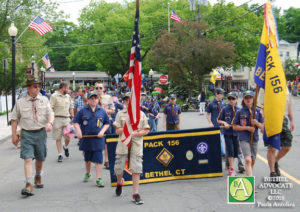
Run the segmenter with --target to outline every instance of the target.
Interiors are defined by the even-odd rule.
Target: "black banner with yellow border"
[[[167,131],[151,133],[144,137],[143,164],[143,174],[141,177],[140,183],[147,183],[165,181],[183,179],[188,179],[208,177],[218,177],[223,176],[222,172],[220,138],[220,132],[219,128],[203,128],[201,129],[196,129],[173,131]],[[116,186],[117,179],[114,173],[115,151],[118,140],[117,136],[108,135],[106,139],[108,150],[111,180],[112,186]],[[131,175],[129,170],[125,169],[124,172],[125,185],[129,185],[132,184]]]

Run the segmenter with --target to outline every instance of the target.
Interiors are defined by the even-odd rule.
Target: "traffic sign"
[[[161,75],[159,78],[159,83],[162,84],[168,84],[168,75]]]

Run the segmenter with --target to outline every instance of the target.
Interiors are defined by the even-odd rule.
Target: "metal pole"
[[[12,110],[13,110],[16,100],[16,81],[15,64],[15,36],[10,37],[12,38]]]
[[[168,3],[168,31],[170,34],[170,3]]]
[[[3,60],[4,74],[4,86],[5,90],[6,104],[6,111],[7,121],[7,125],[9,125],[8,112],[8,106],[7,91],[8,93],[7,88],[7,78],[6,71],[8,67],[8,64],[7,59],[5,59]]]

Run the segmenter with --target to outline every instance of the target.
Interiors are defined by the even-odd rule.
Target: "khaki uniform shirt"
[[[142,156],[143,154],[143,138],[142,136],[140,137],[133,137],[131,141],[131,154],[137,155],[138,156]],[[117,128],[123,128],[127,118],[128,121],[129,119],[129,117],[127,112],[127,108],[124,108],[124,109],[118,112],[116,118],[115,122],[112,124]],[[121,136],[120,134],[116,150],[116,154],[128,154],[128,148],[121,140]],[[146,116],[142,111],[140,117],[141,115],[140,121],[138,126],[138,130],[149,129],[148,121]]]
[[[38,121],[35,120],[34,117],[33,101],[31,101],[32,97],[30,97],[27,93],[24,97],[19,99],[16,103],[12,112],[11,117],[12,120],[17,120],[19,125],[22,129],[29,130],[37,130],[45,127],[48,122],[48,119],[49,115],[53,114],[48,98],[39,94],[38,94],[36,102],[37,113]]]
[[[70,113],[69,110],[74,108],[73,107],[72,100],[69,94],[64,95],[57,91],[51,96],[50,101],[51,106],[54,112],[55,116],[70,117]]]
[[[257,106],[261,108],[264,108],[264,89],[261,88],[259,91],[259,93],[257,101]],[[289,107],[292,103],[292,98],[290,93],[288,89],[285,91],[287,91],[286,94],[287,94],[286,99],[285,114],[286,117],[288,114],[288,109]]]
[[[109,95],[104,94],[100,96],[100,101],[99,103],[101,106],[102,107],[106,110],[107,109],[115,110],[115,108],[113,100],[111,96]],[[111,115],[108,115],[110,120],[111,120]]]

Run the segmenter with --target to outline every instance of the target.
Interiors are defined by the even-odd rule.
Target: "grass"
[[[3,111],[5,112],[0,112],[0,116],[5,115],[7,114],[7,111]],[[9,109],[8,113],[11,111]]]

